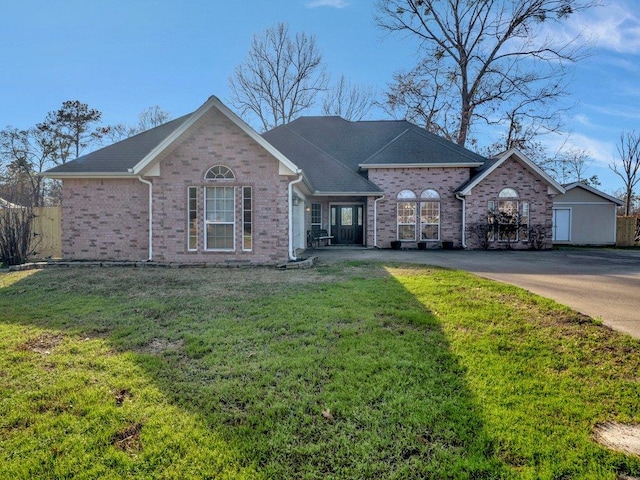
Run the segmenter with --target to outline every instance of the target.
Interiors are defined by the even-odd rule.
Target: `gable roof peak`
[[[565,193],[565,188],[557,182],[549,175],[517,148],[511,148],[498,156],[490,159],[478,170],[476,175],[460,188],[457,193],[464,196],[470,194],[474,187],[478,185],[483,180],[510,158],[514,158],[532,172],[536,176],[547,184],[549,193],[554,195]]]
[[[174,145],[202,118],[212,109],[216,109],[280,162],[288,170],[296,174],[302,173],[300,169],[219,100],[216,96],[212,95],[195,111],[159,126],[100,149],[60,166],[48,170],[45,175],[54,178],[75,177],[134,176],[141,175],[169,149]]]
[[[575,188],[580,188],[593,194],[600,197],[612,202],[619,206],[621,206],[625,203],[621,200],[597,189],[580,181],[576,181],[568,184],[563,185],[566,191],[567,192]]]

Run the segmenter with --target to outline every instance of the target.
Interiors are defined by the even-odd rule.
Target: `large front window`
[[[234,236],[235,228],[235,187],[214,187],[205,187],[205,250],[233,250],[235,242]]]
[[[499,193],[497,201],[488,201],[489,241],[513,242],[522,240],[524,241],[528,240],[529,234],[529,202],[519,200],[518,193],[514,188],[504,188]]]
[[[420,200],[421,200],[420,207],[420,239],[423,241],[438,241],[440,237],[440,196],[434,189],[427,189],[422,192]]]
[[[398,240],[403,241],[415,241],[416,237],[416,224],[417,202],[417,198],[414,192],[410,190],[402,190],[397,196],[397,230]]]

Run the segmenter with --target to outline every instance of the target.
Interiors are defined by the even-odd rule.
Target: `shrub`
[[[8,208],[0,208],[0,262],[6,266],[17,265],[25,262],[29,256],[33,254],[36,244],[33,240],[33,231],[32,231],[34,215],[32,208],[28,207],[10,207]]]
[[[548,242],[552,228],[552,225],[546,225],[538,224],[536,225],[532,225],[529,230],[529,239],[531,248],[536,250],[540,250],[545,248],[548,246]]]

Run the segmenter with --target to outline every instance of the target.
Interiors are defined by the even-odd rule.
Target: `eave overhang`
[[[386,169],[409,168],[449,168],[453,167],[464,168],[475,168],[481,166],[483,162],[450,162],[446,163],[407,163],[385,164],[359,164],[359,168],[364,169]]]
[[[314,191],[313,194],[315,196],[320,196],[324,197],[337,196],[384,196],[384,193],[379,191],[375,192],[368,192],[364,191],[356,192],[334,192],[318,191]]]
[[[67,179],[105,179],[128,178],[135,179],[139,176],[129,172],[64,172],[54,173],[42,172],[43,177],[62,180]]]
[[[514,147],[500,156],[497,162],[493,163],[490,167],[480,173],[462,189],[455,192],[457,195],[466,196],[470,195],[475,187],[499,167],[507,160],[512,157],[523,164],[536,176],[547,184],[547,191],[548,195],[555,195],[565,193],[565,189],[538,166],[521,152]]]

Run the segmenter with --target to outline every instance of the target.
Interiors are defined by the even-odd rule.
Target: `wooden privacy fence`
[[[640,245],[640,217],[634,216],[618,216],[617,219],[616,245],[624,247],[627,246],[635,246]]]
[[[36,253],[34,257],[41,258],[61,258],[62,252],[61,207],[39,207],[33,209],[35,215],[33,229]]]

